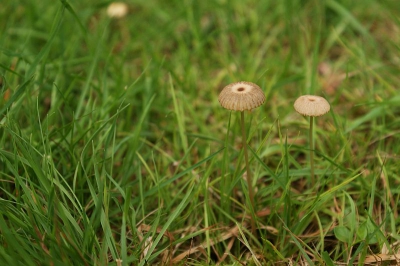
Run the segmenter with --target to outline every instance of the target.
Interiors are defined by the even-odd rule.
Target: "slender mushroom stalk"
[[[251,208],[255,213],[254,191],[252,183],[252,175],[250,170],[249,163],[247,148],[247,141],[245,129],[244,112],[246,110],[252,111],[251,110],[260,106],[265,102],[265,97],[264,93],[259,86],[253,83],[249,82],[242,81],[227,85],[221,92],[218,99],[222,107],[227,109],[241,112],[241,126],[243,149],[245,160],[247,176],[247,182],[249,199],[250,199]],[[255,222],[253,215],[250,215],[251,219],[251,229],[254,235],[256,231],[256,227]]]
[[[310,116],[309,144],[310,148],[310,160],[311,182],[313,186],[315,184],[314,163],[314,143],[313,139],[314,129],[314,117],[321,116],[325,114],[330,111],[330,106],[328,102],[323,97],[311,95],[303,95],[298,98],[294,103],[294,107],[296,111],[304,116]]]
[[[242,140],[242,144],[244,152],[245,162],[246,166],[247,178],[246,177],[248,187],[248,191],[251,204],[253,206],[253,210],[255,210],[254,195],[254,190],[252,184],[252,179],[251,172],[249,166],[248,154],[247,147],[247,141],[245,129],[244,120],[244,111],[241,111],[241,122]],[[252,218],[252,222],[254,222],[253,220]]]

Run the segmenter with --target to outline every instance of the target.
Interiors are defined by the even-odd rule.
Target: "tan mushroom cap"
[[[301,96],[295,101],[294,106],[295,110],[299,113],[305,116],[311,116],[315,117],[317,116],[321,116],[330,111],[330,106],[326,99],[322,97],[313,95],[304,95],[302,96]]]
[[[112,18],[121,18],[125,16],[128,12],[128,6],[126,3],[122,2],[114,2],[110,4],[107,9],[107,15]]]
[[[226,109],[238,111],[251,110],[258,107],[264,103],[266,99],[264,93],[259,86],[253,83],[244,81],[239,81],[241,82],[232,83],[223,88],[218,98],[219,101],[222,107],[226,108]]]

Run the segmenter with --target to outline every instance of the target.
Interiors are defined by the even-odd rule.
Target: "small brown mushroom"
[[[297,112],[305,116],[312,116],[314,117],[323,115],[328,112],[329,112],[330,108],[330,106],[328,102],[327,102],[325,98],[319,96],[309,95],[303,95],[296,100],[294,104],[294,107]]]
[[[325,114],[330,111],[330,106],[326,99],[322,97],[313,95],[303,95],[298,98],[294,103],[294,107],[297,112],[305,116],[309,116],[310,118],[309,140],[310,152],[310,160],[311,182],[313,186],[315,182],[314,173],[314,150],[313,133],[314,117],[321,116]]]
[[[110,4],[107,9],[107,15],[111,18],[120,18],[125,17],[128,12],[128,6],[126,3],[122,2],[114,2]]]

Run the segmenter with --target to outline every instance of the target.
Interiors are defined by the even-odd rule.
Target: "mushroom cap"
[[[311,116],[315,117],[317,116],[321,116],[330,111],[330,106],[326,99],[322,97],[313,95],[304,95],[302,96],[301,96],[295,101],[294,106],[295,110],[299,113],[305,116]]]
[[[111,18],[120,18],[124,17],[127,13],[128,11],[128,7],[126,3],[122,2],[114,2],[110,4],[107,9],[107,15]]]
[[[244,81],[232,83],[223,88],[223,89],[219,95],[218,99],[222,107],[226,108],[226,109],[238,111],[251,110],[258,107],[264,103],[266,99],[264,93],[259,86],[253,83]]]

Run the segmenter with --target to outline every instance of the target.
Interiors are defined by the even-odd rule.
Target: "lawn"
[[[0,4],[0,247],[0,265],[302,265],[395,265],[400,262],[400,154],[400,92],[400,2],[388,0],[284,0],[280,1],[232,0],[146,0],[126,1],[127,14],[109,13],[111,1],[41,0],[3,0]],[[224,87],[239,80],[258,84],[265,96],[264,104],[250,111],[230,111],[220,105],[218,97]],[[330,112],[311,120],[296,112],[294,103],[298,97],[309,94],[324,97],[330,105]],[[248,145],[243,145],[243,132]],[[310,138],[310,120],[313,125]]]

